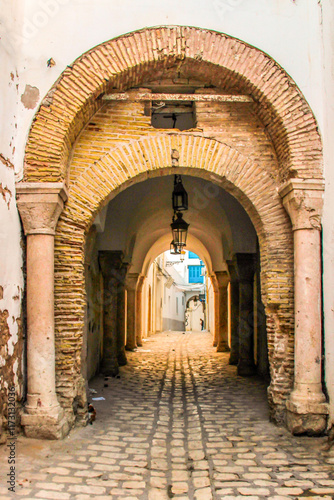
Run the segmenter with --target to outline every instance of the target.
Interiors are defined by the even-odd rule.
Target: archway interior
[[[143,345],[143,339],[163,330],[186,330],[185,317],[181,315],[178,322],[163,320],[160,310],[169,294],[165,293],[169,273],[162,253],[168,250],[172,238],[170,225],[173,213],[171,199],[174,179],[171,174],[146,180],[129,187],[112,199],[100,212],[95,219],[86,240],[86,289],[87,305],[84,347],[82,357],[83,373],[88,380],[104,368],[104,359],[111,344],[105,337],[110,334],[116,337],[119,326],[117,316],[124,315],[125,345],[129,334],[129,325],[135,315],[134,325],[137,347]],[[248,215],[238,201],[223,189],[205,178],[183,175],[182,179],[189,198],[189,208],[183,216],[189,225],[187,248],[199,256],[205,267],[207,278],[205,290],[206,298],[205,328],[212,333],[213,341],[219,327],[217,323],[218,312],[214,294],[218,293],[217,276],[223,274],[234,280],[232,270],[237,264],[237,256],[247,256],[255,261],[252,285],[254,293],[253,307],[249,319],[253,326],[253,357],[259,373],[266,376],[268,372],[268,359],[265,323],[260,288],[260,261],[256,231]],[[229,314],[228,333],[230,348],[233,342],[233,315],[238,315],[230,284],[226,306]],[[182,294],[184,298],[184,309],[195,304],[196,292],[189,296],[180,292],[179,306],[182,311]],[[107,333],[104,318],[107,310],[116,317],[111,322],[112,332]],[[101,263],[101,255],[109,257],[109,272]],[[125,298],[122,303],[124,311],[120,312],[117,302],[124,292]],[[106,290],[105,272],[112,276]],[[131,314],[130,305],[132,293],[136,293]],[[138,311],[138,297],[140,297],[141,305]],[[163,278],[163,269],[168,271]]]

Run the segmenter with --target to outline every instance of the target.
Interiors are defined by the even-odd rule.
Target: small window
[[[201,272],[202,270],[202,266],[200,265],[196,266],[194,265],[192,266],[188,266],[189,278],[189,283],[204,283],[204,277]]]
[[[179,312],[179,299],[180,298],[176,297],[176,312],[177,316]]]
[[[196,127],[194,107],[194,103],[190,101],[161,101],[163,102],[152,101],[151,124],[154,128],[161,129],[171,129],[188,130]]]

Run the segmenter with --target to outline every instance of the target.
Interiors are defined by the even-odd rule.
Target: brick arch
[[[293,247],[291,225],[278,194],[275,181],[264,169],[232,148],[218,141],[184,133],[157,133],[112,149],[99,160],[81,172],[69,189],[69,199],[58,223],[55,241],[55,316],[57,359],[57,387],[62,404],[70,409],[73,403],[68,396],[68,373],[72,374],[74,387],[80,378],[80,361],[85,305],[84,261],[85,249],[85,235],[99,210],[115,195],[132,184],[155,176],[179,173],[201,177],[217,183],[238,199],[249,215],[258,234],[261,251],[262,284],[263,300],[266,307],[268,340],[271,371],[271,396],[274,419],[281,421],[283,417],[285,400],[291,389],[293,368],[293,302],[291,298],[293,291]],[[172,166],[171,153],[174,148],[180,153],[178,167]]]
[[[322,148],[315,118],[309,106],[294,82],[274,60],[260,50],[227,35],[199,28],[174,26],[149,28],[122,36],[97,46],[81,56],[65,70],[43,101],[36,115],[30,131],[26,147],[24,176],[26,181],[58,181],[66,178],[70,152],[77,136],[89,119],[101,106],[100,94],[113,87],[123,89],[136,86],[174,66],[191,76],[198,76],[221,89],[251,94],[257,103],[257,112],[266,127],[274,145],[279,161],[279,177],[284,180],[290,177],[313,178],[322,178]]]

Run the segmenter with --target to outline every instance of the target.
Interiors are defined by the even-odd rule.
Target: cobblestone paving
[[[179,500],[242,499],[334,499],[334,451],[327,450],[327,438],[292,437],[285,429],[279,428],[268,422],[265,384],[257,378],[241,378],[236,375],[236,368],[227,364],[228,354],[215,352],[210,334],[204,333],[188,333],[166,332],[150,338],[137,352],[129,353],[129,364],[121,369],[121,378],[110,379],[96,378],[91,385],[97,392],[93,397],[103,396],[106,400],[93,402],[97,412],[97,420],[86,428],[76,429],[63,441],[49,442],[19,438],[17,445],[17,483],[15,496],[7,493],[5,474],[9,471],[6,461],[7,450],[2,449],[0,459],[0,500],[7,498],[72,499],[84,500],[89,499],[156,500],[174,498]]]

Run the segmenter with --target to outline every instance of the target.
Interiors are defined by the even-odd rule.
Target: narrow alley
[[[262,380],[255,377],[244,378],[236,375],[236,367],[228,365],[228,353],[217,353],[210,334],[205,332],[165,332],[150,337],[138,351],[128,353],[128,364],[121,368],[119,377],[113,378],[96,377],[90,385],[94,392],[92,398],[104,398],[93,403],[97,413],[94,423],[84,428],[76,428],[62,441],[31,440],[20,436],[17,447],[17,481],[15,497],[49,499],[83,499],[97,498],[157,500],[170,498],[203,500],[248,498],[254,500],[261,498],[280,500],[291,498],[333,499],[334,495],[334,450],[327,450],[327,438],[293,437],[286,429],[277,427],[268,421],[266,386]],[[2,478],[0,492],[0,500],[10,498],[4,478],[8,468],[4,449],[0,461]]]

